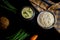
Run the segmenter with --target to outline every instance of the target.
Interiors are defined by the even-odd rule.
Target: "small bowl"
[[[38,25],[45,29],[50,29],[54,27],[56,23],[56,19],[55,14],[49,11],[41,11],[38,16],[37,19],[37,21]],[[54,22],[51,26],[47,27],[46,27],[42,25],[41,24],[39,20],[41,20],[39,18],[41,13],[43,12],[47,12],[51,13],[54,17]]]
[[[30,20],[34,18],[35,14],[35,12],[33,8],[29,6],[25,6],[25,7],[24,6],[21,12],[22,17],[27,20],[27,19]],[[33,11],[33,13],[31,17],[32,18],[27,18],[22,15],[22,12],[24,8],[29,8]]]

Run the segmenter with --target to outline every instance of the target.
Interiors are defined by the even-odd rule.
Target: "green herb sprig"
[[[13,12],[14,13],[18,12],[17,11],[17,9],[10,4],[7,0],[2,0],[6,6],[2,5],[0,5],[2,7],[8,10]]]
[[[27,36],[28,38],[29,34],[25,32],[25,31],[21,29],[22,30],[20,30],[15,34],[9,37],[7,37],[7,39],[12,40],[24,40]]]

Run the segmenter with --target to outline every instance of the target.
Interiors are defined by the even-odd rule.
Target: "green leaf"
[[[16,39],[20,38],[20,37],[24,36],[25,32],[24,30]]]
[[[16,35],[11,39],[15,39],[21,34],[22,30],[23,29],[19,30],[18,34],[17,32]]]
[[[11,5],[7,0],[3,0],[4,3],[11,9],[15,9],[16,11],[16,8]]]
[[[11,9],[6,7],[7,6],[0,5],[2,7],[15,13],[16,13],[16,10]]]
[[[25,31],[21,29],[22,30],[17,31],[19,32],[7,38],[10,40],[23,40],[30,35],[27,33],[25,33]]]
[[[25,35],[24,35],[20,38],[17,40],[24,40],[28,35],[26,32]]]

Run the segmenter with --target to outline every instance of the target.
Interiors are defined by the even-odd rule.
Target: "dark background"
[[[10,36],[14,34],[19,30],[22,28],[23,29],[27,31],[25,32],[29,32],[27,33],[32,34],[30,36],[25,39],[25,40],[29,40],[30,37],[35,34],[38,34],[39,36],[37,40],[59,40],[60,38],[59,39],[60,34],[56,31],[57,30],[53,28],[49,30],[46,30],[40,27],[37,23],[37,17],[39,13],[30,3],[28,0],[15,0],[11,1],[13,0],[8,0],[9,3],[18,9],[16,14],[8,10],[1,7],[0,8],[0,16],[4,16],[8,18],[10,20],[10,24],[7,30],[0,30],[0,40],[8,40],[4,38],[8,37],[6,36]],[[33,8],[35,12],[35,17],[31,20],[25,20],[21,15],[21,11],[24,6],[29,6]],[[2,1],[2,0],[0,2],[0,4],[5,5]]]

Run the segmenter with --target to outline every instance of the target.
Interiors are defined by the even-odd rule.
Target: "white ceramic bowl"
[[[55,14],[51,13],[53,12],[47,11],[43,11],[41,12],[40,12],[37,18],[37,21],[38,25],[45,29],[51,29],[53,26],[54,28],[54,26],[56,22]],[[49,14],[52,15],[53,18],[52,18],[50,23],[52,23],[48,26],[46,26],[48,23],[46,25],[46,23],[48,20],[44,22],[45,24],[43,25],[40,18],[42,18],[41,15],[41,14],[47,14],[48,12]],[[48,18],[49,18],[49,16],[46,18],[43,19],[46,20]],[[52,17],[50,15],[50,18]],[[46,17],[46,15],[44,16]],[[45,13],[45,12],[46,12],[47,13]]]

